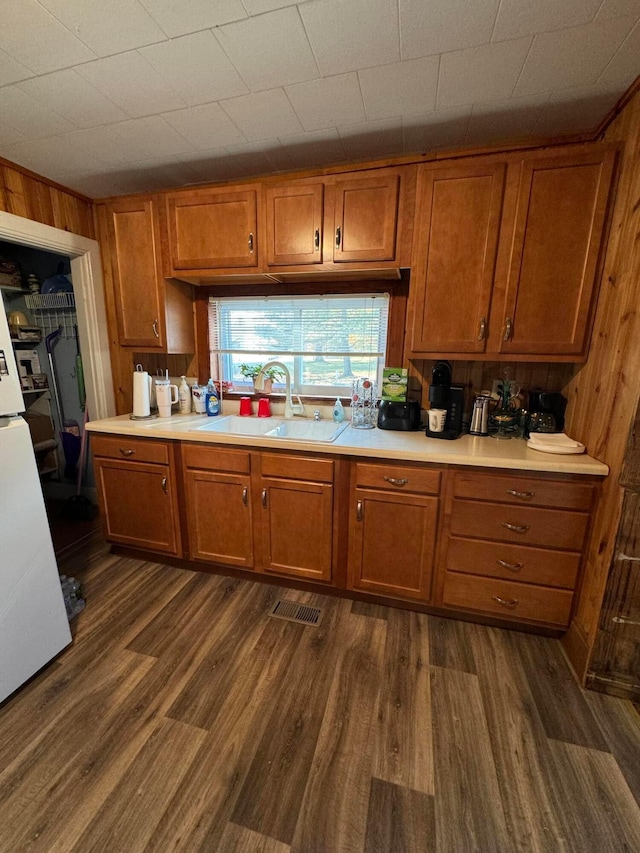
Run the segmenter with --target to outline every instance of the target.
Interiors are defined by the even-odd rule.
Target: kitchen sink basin
[[[252,418],[237,416],[226,416],[194,428],[197,431],[210,432],[229,435],[248,436],[262,436],[266,438],[287,439],[294,441],[332,443],[348,425],[347,423],[337,424],[330,421],[317,421],[301,419],[288,420],[269,418]]]

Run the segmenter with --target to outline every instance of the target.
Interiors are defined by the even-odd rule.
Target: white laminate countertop
[[[88,431],[96,433],[241,446],[258,449],[277,449],[305,452],[336,454],[357,457],[391,459],[438,464],[468,465],[497,469],[511,469],[553,473],[607,476],[608,466],[586,455],[555,455],[529,449],[524,439],[499,440],[489,437],[463,436],[456,440],[443,440],[427,438],[424,432],[402,432],[376,429],[364,430],[354,429],[348,426],[333,443],[311,442],[261,436],[244,436],[235,434],[211,433],[196,429],[209,421],[206,415],[189,414],[148,421],[134,421],[127,415],[87,423]]]

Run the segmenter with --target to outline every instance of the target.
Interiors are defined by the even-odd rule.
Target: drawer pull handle
[[[336,228],[335,243],[336,248],[340,248],[341,244],[342,235],[341,234],[341,227],[339,226]]]
[[[314,238],[314,249],[317,250],[320,248],[320,233],[319,229],[315,229]]]
[[[129,449],[119,448],[121,454],[126,457],[132,456],[134,454],[134,450],[133,449]]]
[[[248,241],[248,245],[249,251],[252,255],[254,251],[254,237],[253,233],[249,233]]]
[[[356,506],[356,515],[357,521],[362,521],[363,519],[363,502],[360,500],[358,500]]]
[[[261,494],[261,501],[263,508],[267,508],[267,489],[263,487]]]
[[[248,506],[248,488],[244,486],[242,493],[242,500],[244,507]]]
[[[410,481],[406,478],[396,478],[385,476],[382,478],[387,482],[393,485],[401,487],[405,485]]]
[[[496,562],[498,565],[511,571],[518,572],[522,569],[524,564],[520,563],[510,563],[501,559],[497,559]]]
[[[535,496],[535,492],[525,491],[519,491],[512,489],[507,489],[506,492],[508,494],[515,497],[525,499],[531,498]]]
[[[519,601],[516,599],[505,599],[498,596],[492,596],[493,600],[494,600],[502,606],[509,609],[513,609],[518,606]]]
[[[517,525],[511,524],[507,522],[502,522],[503,527],[514,532],[521,533],[526,533],[529,529],[529,525]]]
[[[168,494],[168,479],[166,476],[162,478],[162,489],[164,493],[164,494]]]

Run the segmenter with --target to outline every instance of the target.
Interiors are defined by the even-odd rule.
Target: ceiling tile
[[[186,106],[184,99],[178,94],[138,52],[133,51],[124,54],[99,60],[80,66],[75,69],[82,77],[120,107],[131,117],[139,117],[176,109]]]
[[[249,15],[253,16],[257,15],[278,9],[297,5],[296,0],[243,0],[244,5]]]
[[[545,33],[536,36],[514,92],[517,95],[577,86],[586,86],[596,81],[634,25],[635,19],[624,17],[605,22]]]
[[[425,115],[408,116],[402,118],[403,130],[404,150],[405,154],[423,153],[438,148],[443,148],[459,146],[464,142],[471,111],[471,107],[453,109],[433,112]]]
[[[291,168],[308,168],[319,167],[329,163],[343,162],[347,159],[343,144],[336,129],[326,129],[321,131],[280,138],[281,142],[291,163]]]
[[[425,0],[399,0],[400,16],[400,41],[402,58],[407,59],[452,51],[474,46],[490,41],[498,7],[500,0]]]
[[[298,7],[319,67],[323,75],[331,75],[394,62],[400,59],[398,39],[398,19],[397,0],[349,0],[348,4],[342,0],[313,0]]]
[[[470,144],[483,144],[496,141],[512,139],[513,140],[529,136],[533,133],[535,126],[549,99],[549,93],[510,99],[505,101],[481,104],[473,107],[468,126],[466,141]]]
[[[172,126],[158,115],[128,120],[111,126],[121,139],[130,147],[142,152],[144,159],[162,157],[179,154],[193,150],[194,146],[190,143]]]
[[[95,55],[89,49],[35,0],[9,0],[2,4],[2,25],[0,29],[0,47],[21,63],[37,73],[42,74],[91,60]]]
[[[357,74],[350,73],[285,87],[287,94],[304,129],[310,131],[365,121],[366,117],[358,80]]]
[[[228,154],[236,159],[236,165],[245,162],[246,174],[267,174],[277,170],[274,160],[281,161],[282,153],[282,146],[277,138],[250,143],[239,144],[227,147]]]
[[[441,58],[437,105],[439,109],[505,99],[511,96],[532,40],[528,38],[489,44],[445,54]]]
[[[38,1],[98,56],[107,56],[159,41],[165,39],[165,34],[140,3],[136,0],[109,0],[109,2],[87,2],[87,0],[40,0]]]
[[[584,132],[595,129],[617,100],[617,95],[613,93],[595,94],[592,88],[567,90],[563,92],[553,93],[535,126],[535,134],[540,135],[554,135],[564,133]]]
[[[215,32],[216,37],[251,91],[259,91],[318,77],[318,71],[296,7],[280,10],[220,27]]]
[[[623,16],[636,14],[640,14],[640,10],[638,0],[604,0],[595,18],[596,21],[600,21]]]
[[[60,173],[70,173],[74,170],[85,171],[94,169],[96,164],[95,155],[87,151],[82,151],[69,144],[68,140],[65,135],[48,137],[24,142],[6,149],[6,156],[14,162],[55,180]]]
[[[247,93],[249,90],[211,32],[208,30],[141,49],[138,51],[176,91],[180,93],[189,104],[194,105],[206,103]]]
[[[549,31],[586,24],[593,20],[603,0],[531,0],[502,0],[492,40],[499,41]]]
[[[190,0],[186,3],[182,0],[141,0],[143,5],[167,35],[172,38],[213,27],[244,18],[248,15],[241,0]]]
[[[25,66],[14,59],[5,52],[0,49],[0,86],[2,86],[32,77],[33,73]]]
[[[67,69],[28,80],[17,85],[19,89],[51,108],[78,127],[83,128],[125,120],[127,116],[121,109],[71,69]]]
[[[260,92],[224,101],[220,104],[227,114],[246,137],[250,141],[277,137],[282,134],[290,134],[302,131],[302,127],[290,103],[282,89],[275,89],[265,92]]]
[[[639,73],[640,41],[640,21],[621,46],[604,70],[597,82],[599,88],[605,87],[611,90],[617,90],[621,93],[635,80]]]
[[[403,137],[401,119],[393,120],[386,119],[379,121],[374,121],[339,127],[338,131],[348,159],[371,159],[395,155],[403,154]]]
[[[116,177],[108,174],[101,173],[97,174],[73,172],[66,175],[62,175],[57,179],[62,184],[93,199],[104,198],[113,195],[125,194],[127,190],[124,184],[117,181]]]
[[[3,119],[0,123],[0,146],[2,146],[2,153],[7,159],[11,159],[7,151],[7,146],[11,146],[24,139],[24,135],[5,121]]]
[[[367,118],[372,120],[432,110],[435,106],[440,58],[436,56],[411,60],[363,70],[358,75]]]
[[[144,152],[131,144],[126,142],[124,138],[115,131],[113,125],[101,127],[78,130],[63,135],[63,139],[67,140],[68,144],[73,146],[83,152],[96,163],[115,164],[122,164],[144,159]]]
[[[31,97],[14,85],[0,89],[0,124],[5,122],[14,128],[26,137],[35,139],[64,132],[73,128],[73,125],[61,116],[46,107]]]
[[[216,148],[211,150],[203,151],[188,155],[181,155],[180,160],[185,163],[195,176],[195,181],[200,182],[210,182],[219,179],[216,170],[225,158],[230,156],[225,148]]]
[[[163,118],[184,136],[196,149],[205,150],[216,148],[222,148],[232,144],[245,141],[245,137],[224,111],[218,103],[211,103],[163,114]]]

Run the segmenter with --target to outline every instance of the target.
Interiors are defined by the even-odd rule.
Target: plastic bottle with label
[[[178,394],[179,414],[189,414],[191,411],[191,391],[186,381],[186,377],[181,375],[181,382],[178,389]]]
[[[337,398],[333,410],[333,421],[336,423],[342,423],[345,417],[345,413],[343,405],[340,399],[341,398]]]
[[[208,416],[217,416],[220,412],[220,402],[213,380],[210,378],[207,384],[205,400],[206,398],[206,412]]]

